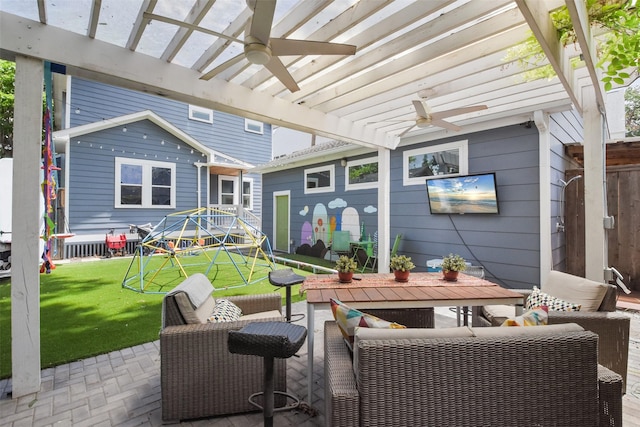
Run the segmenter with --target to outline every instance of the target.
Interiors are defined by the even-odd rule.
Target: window
[[[254,207],[252,206],[253,184],[253,180],[243,179],[242,203],[243,207],[250,210]]]
[[[189,105],[189,119],[202,122],[209,123],[213,123],[213,110],[193,105]]]
[[[371,158],[349,161],[346,166],[345,181],[345,191],[370,188],[377,188],[378,178],[378,157],[371,157]]]
[[[304,180],[305,186],[304,190],[305,194],[329,192],[333,192],[335,188],[335,166],[333,165],[323,166],[304,170],[305,179]]]
[[[253,133],[262,134],[264,133],[264,124],[261,122],[249,119],[245,119],[245,131]]]
[[[176,183],[175,164],[169,163],[115,157],[115,208],[175,208],[175,191]]]
[[[468,173],[468,140],[460,141],[405,151],[403,154],[403,185],[424,185],[427,178],[434,177],[438,177],[464,175]]]
[[[240,194],[238,196],[236,190],[238,181],[237,177],[227,176],[220,175],[218,179],[219,196],[218,198],[220,204],[227,204],[234,205],[239,203]],[[242,193],[242,206],[246,209],[253,209],[253,179],[249,178],[243,178]]]

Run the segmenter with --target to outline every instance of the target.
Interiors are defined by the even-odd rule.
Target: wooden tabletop
[[[499,286],[489,281],[461,274],[456,282],[443,281],[441,273],[412,273],[407,283],[395,282],[393,274],[379,274],[375,273],[357,275],[361,280],[355,280],[351,283],[347,284],[340,283],[336,274],[330,275],[311,275],[306,278],[301,288],[301,292],[306,292],[307,302],[311,304],[319,304],[328,303],[330,298],[337,299],[345,303],[372,308],[384,308],[391,304],[395,307],[427,307],[442,306],[500,304],[521,302],[523,297],[519,293]]]

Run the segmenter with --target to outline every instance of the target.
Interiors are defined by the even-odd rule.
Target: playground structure
[[[232,264],[237,272],[240,280],[236,283],[225,283],[224,289],[245,286],[265,279],[252,280],[256,266],[275,269],[275,263],[268,237],[261,231],[234,212],[211,208],[201,208],[168,215],[155,227],[135,226],[142,238],[137,247],[121,286],[142,293],[165,293],[173,287],[176,280],[183,280],[191,273],[200,272],[208,276],[214,267],[220,264]]]

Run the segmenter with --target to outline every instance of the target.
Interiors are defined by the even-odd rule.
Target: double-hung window
[[[238,178],[231,176],[224,176],[220,175],[218,181],[218,185],[219,203],[230,205],[239,203],[240,197],[243,208],[251,210],[253,207],[253,179],[249,178],[243,178],[242,189],[242,194],[238,194],[237,187]]]
[[[115,157],[115,208],[175,208],[176,180],[175,164],[171,163]]]

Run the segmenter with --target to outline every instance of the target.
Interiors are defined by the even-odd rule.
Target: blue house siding
[[[551,224],[552,238],[551,236],[553,268],[562,271],[566,271],[566,242],[564,233],[555,229],[561,210],[560,202],[562,187],[560,180],[565,180],[565,170],[574,169],[580,167],[571,157],[566,155],[564,148],[565,144],[576,142],[582,143],[584,139],[583,132],[583,122],[577,111],[573,110],[551,115],[550,120],[551,146],[550,161],[551,207],[552,211],[549,220]],[[570,185],[584,185],[581,180]]]
[[[71,103],[70,107],[71,127],[145,110],[150,110],[191,136],[206,146],[243,161],[254,164],[261,164],[271,160],[271,125],[265,122],[263,135],[245,131],[245,118],[221,112],[214,111],[213,124],[188,119],[189,106],[188,104],[146,93],[134,91],[78,78],[71,78]],[[75,113],[78,108],[79,114]]]
[[[202,144],[221,153],[251,164],[262,164],[271,160],[271,124],[264,123],[263,135],[245,131],[245,118],[221,112],[213,111],[213,124],[189,119],[189,105],[158,96],[103,84],[74,77],[71,81],[70,105],[67,110],[70,116],[70,126],[74,127],[145,110],[150,110],[188,134]],[[247,175],[253,177],[254,185],[253,214],[261,216],[262,203],[260,199],[261,182],[262,176],[258,174]],[[217,191],[217,176],[212,176],[210,192],[213,197]],[[211,203],[217,203],[217,198],[211,198]],[[206,177],[202,182],[207,182]],[[205,189],[202,194],[207,194]]]
[[[509,287],[523,287],[539,281],[540,240],[539,229],[539,160],[538,147],[539,135],[537,129],[518,125],[462,136],[456,136],[438,141],[401,147],[391,152],[390,165],[391,188],[390,201],[391,239],[398,233],[404,234],[398,252],[412,257],[419,271],[426,271],[426,260],[442,257],[451,252],[458,253],[474,264],[479,264],[485,267],[488,278]],[[430,215],[425,184],[403,186],[403,151],[457,141],[468,139],[469,173],[496,172],[500,215]],[[299,247],[302,224],[309,219],[315,205],[321,203],[330,207],[330,202],[339,199],[345,200],[348,207],[356,208],[365,224],[367,234],[372,234],[377,228],[377,213],[364,213],[364,207],[371,206],[377,208],[377,189],[344,191],[344,168],[335,160],[336,192],[305,195],[303,189],[304,167],[263,174],[263,228],[271,237],[273,220],[273,191],[291,190],[291,237]],[[327,208],[329,218],[343,210]],[[322,166],[325,162],[308,167]]]
[[[70,208],[68,223],[69,227],[74,233],[81,234],[103,233],[114,227],[119,233],[127,229],[129,224],[158,223],[168,214],[185,210],[195,209],[198,205],[197,194],[197,169],[193,164],[203,159],[201,154],[148,120],[127,124],[127,132],[123,132],[120,126],[96,132],[71,139],[67,161],[70,175],[68,187]],[[115,208],[115,157],[158,161],[176,164],[176,201],[174,209]],[[201,171],[201,182],[202,206],[206,198],[206,171],[204,167]]]

